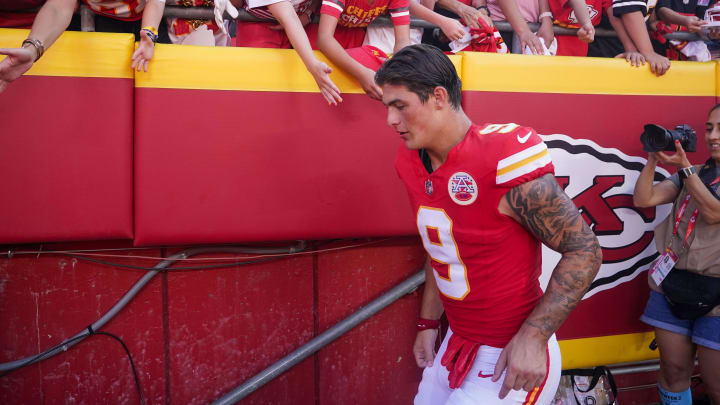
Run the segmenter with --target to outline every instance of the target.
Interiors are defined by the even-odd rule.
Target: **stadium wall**
[[[19,254],[76,249],[115,249],[105,261],[148,268],[185,246],[236,243],[283,244],[296,239],[307,240],[318,253],[295,255],[272,262],[207,271],[171,271],[154,278],[128,306],[104,328],[125,340],[134,358],[148,403],[210,403],[419,270],[424,260],[404,190],[392,167],[399,141],[385,124],[385,107],[363,95],[361,88],[337,68],[331,77],[343,92],[344,102],[338,107],[327,106],[298,57],[290,50],[158,46],[148,74],[128,69],[134,45],[130,35],[67,32],[26,75],[0,95],[0,169],[4,182],[0,204],[0,284],[0,363],[33,355],[77,333],[108,310],[145,272],[53,253]],[[645,158],[638,139],[643,125],[650,122],[669,127],[688,122],[702,136],[707,111],[720,97],[720,71],[716,63],[674,63],[667,75],[656,79],[647,68],[629,68],[624,60],[479,54],[465,54],[452,57],[463,80],[463,106],[475,123],[515,122],[534,127],[548,142],[560,182],[601,239],[606,260],[590,292],[559,332],[565,369],[655,358],[647,347],[653,333],[637,320],[648,294],[645,270],[656,254],[651,231],[669,209],[637,210],[631,204],[632,187]],[[420,291],[400,300],[245,399],[242,403],[374,404],[409,403],[421,375],[410,353]],[[96,335],[61,354],[0,379],[0,403],[138,403],[125,352],[112,340]],[[27,36],[27,31],[0,29],[0,47],[14,46]],[[543,282],[558,256],[545,250]],[[708,153],[702,141],[692,159],[699,163]],[[238,258],[243,256],[217,253],[205,256]],[[660,168],[658,180],[669,173]]]

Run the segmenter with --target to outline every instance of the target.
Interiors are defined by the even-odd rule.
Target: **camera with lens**
[[[679,141],[684,151],[689,152],[696,152],[697,139],[695,131],[689,125],[685,124],[676,126],[674,130],[668,130],[661,126],[653,124],[648,124],[644,126],[644,130],[641,136],[641,142],[643,146],[643,150],[648,152],[669,151],[675,151],[675,140]]]

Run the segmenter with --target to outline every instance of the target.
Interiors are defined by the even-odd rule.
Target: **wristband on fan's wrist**
[[[155,44],[158,40],[158,34],[156,29],[153,30],[153,27],[143,27],[140,31],[141,33],[145,33],[148,39],[149,38]]]
[[[539,17],[538,15],[538,20],[540,23],[542,19],[546,17],[550,18],[551,23],[552,22],[554,18],[553,14],[551,12],[547,11],[546,12],[540,13]]]
[[[422,318],[418,318],[417,323],[417,330],[420,331],[431,329],[438,329],[440,325],[440,324],[439,320],[434,320]]]
[[[491,14],[489,9],[486,5],[482,5],[475,8],[480,11],[484,10],[486,15],[489,16],[487,17],[491,16]]]

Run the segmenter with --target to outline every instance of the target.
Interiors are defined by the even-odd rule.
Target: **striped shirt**
[[[267,6],[273,4],[287,0],[246,0],[245,2],[244,9],[250,14],[258,18],[270,21],[276,21],[276,20],[270,11]],[[289,0],[298,15],[306,13],[311,5],[312,0]]]
[[[147,0],[84,0],[84,2],[90,9],[96,13],[104,16],[122,20],[134,21],[140,19]]]
[[[657,0],[613,0],[613,15],[616,17],[620,17],[625,14],[637,11],[641,11],[646,20],[648,19],[650,14],[657,4]]]

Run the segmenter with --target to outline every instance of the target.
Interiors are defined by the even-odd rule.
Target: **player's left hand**
[[[438,334],[438,329],[426,329],[428,330],[418,331],[415,342],[413,346],[413,352],[417,365],[422,368],[427,367],[431,367],[434,361],[435,355],[435,344]]]
[[[664,164],[672,166],[679,168],[683,168],[690,167],[691,165],[679,141],[675,142],[676,153],[669,155],[663,152],[655,152],[654,154],[658,161]]]
[[[527,333],[521,328],[505,347],[501,353],[497,362],[492,379],[494,383],[502,377],[503,371],[507,371],[498,397],[503,400],[511,390],[524,390],[528,392],[541,385],[546,376],[547,358],[547,340]]]
[[[594,41],[595,30],[591,23],[587,23],[579,28],[577,34],[578,38],[582,41],[586,43],[590,43]]]

